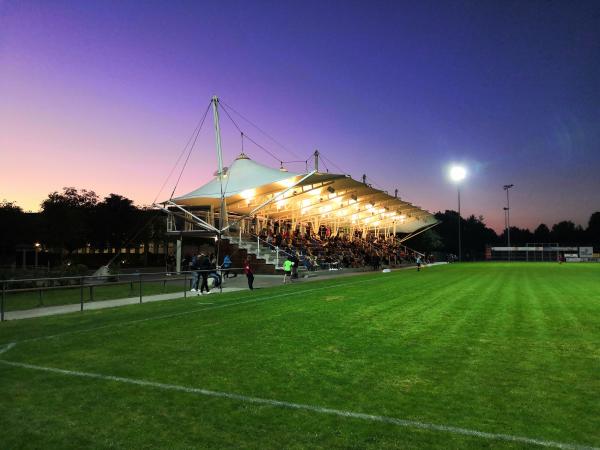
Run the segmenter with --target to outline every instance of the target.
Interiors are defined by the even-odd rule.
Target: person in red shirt
[[[246,275],[248,283],[249,290],[253,290],[253,286],[254,276],[253,271],[247,258],[244,262],[244,272]]]

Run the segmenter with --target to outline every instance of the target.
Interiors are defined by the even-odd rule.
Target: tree
[[[94,213],[91,234],[91,240],[94,245],[99,248],[103,248],[107,246],[120,249],[135,232],[134,228],[139,220],[139,216],[137,208],[133,205],[133,201],[123,196],[116,194],[109,194],[102,202],[97,204]]]
[[[564,245],[571,244],[576,244],[578,240],[578,230],[575,225],[572,221],[562,221],[552,226],[551,236],[554,241]]]
[[[534,239],[536,243],[549,243],[551,239],[551,234],[550,230],[547,225],[541,223],[535,230],[533,234]]]
[[[42,210],[41,214],[45,230],[44,240],[47,245],[61,251],[65,249],[70,253],[76,249],[85,246],[91,236],[90,232],[92,215],[99,198],[94,192],[83,189],[80,193],[75,187],[64,187],[62,193],[55,192],[51,193],[41,206]]]
[[[528,243],[532,243],[534,240],[534,234],[528,229],[523,229],[516,227],[510,227],[510,236],[511,246],[516,245],[524,245]],[[506,232],[505,230],[500,236],[500,241],[505,244],[508,242]]]
[[[465,219],[461,217],[461,229],[462,251],[464,260],[483,259],[486,245],[492,245],[498,243],[498,237],[494,230],[486,227],[483,216],[476,217],[473,215]],[[436,219],[441,222],[435,229],[437,233],[440,237],[443,245],[441,250],[458,255],[458,213],[455,211],[447,210],[444,212],[439,212],[435,214]]]
[[[589,219],[588,226],[586,230],[586,239],[588,243],[594,245],[595,248],[600,248],[600,211],[598,212],[594,212]]]
[[[4,199],[0,204],[0,254],[14,254],[16,245],[23,242],[23,223],[25,214],[20,207],[17,206],[15,202],[10,202]]]
[[[431,253],[443,249],[444,245],[440,236],[434,229],[430,229],[422,233],[409,240],[407,243],[409,246],[419,250],[427,253]]]

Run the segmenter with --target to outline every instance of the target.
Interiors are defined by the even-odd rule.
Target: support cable
[[[164,181],[161,187],[153,201],[152,204],[156,203],[156,202],[162,191],[171,177],[183,155],[184,155],[194,136],[197,134],[198,130],[202,126],[203,118],[198,123],[178,157],[169,174]],[[210,109],[210,102],[208,107]]]
[[[301,157],[284,145],[271,136],[269,134],[247,118],[238,111],[228,104],[221,100],[220,103],[244,120],[273,142],[292,155],[300,160]]]
[[[237,123],[232,117],[227,110],[227,108],[221,108],[226,114],[233,124],[242,135],[251,142],[264,151],[274,159],[278,162],[282,163],[282,159],[266,148],[257,142],[249,136],[243,132]],[[221,101],[220,104],[224,104]]]
[[[202,127],[206,118],[212,102],[208,106],[203,116],[192,143],[189,149],[188,154],[181,170],[178,178],[172,191],[170,198],[170,201],[173,197],[176,189],[185,169],[189,159],[192,151],[195,145]]]

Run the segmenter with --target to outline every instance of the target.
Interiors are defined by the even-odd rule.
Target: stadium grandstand
[[[301,174],[274,169],[258,163],[241,153],[229,167],[223,170],[223,192],[219,175],[196,190],[162,203],[163,208],[167,213],[167,230],[170,235],[178,237],[177,248],[180,253],[182,236],[197,237],[219,237],[277,268],[284,259],[297,253],[305,267],[352,267],[384,261],[398,263],[413,257],[415,253],[402,244],[405,240],[437,224],[432,214],[410,203],[343,174],[322,173],[318,171],[318,154],[315,155],[315,170]]]
[[[176,270],[180,270],[183,250],[182,237],[213,239],[216,256],[223,252],[232,255],[235,259],[252,258],[268,271],[276,270],[286,258],[297,258],[308,269],[316,267],[355,267],[367,264],[377,267],[380,262],[397,263],[415,256],[416,252],[407,248],[402,242],[438,224],[435,217],[429,212],[398,197],[398,190],[393,196],[368,184],[365,174],[360,182],[347,175],[319,171],[319,151],[314,151],[314,168],[309,172],[307,159],[305,173],[293,173],[284,168],[282,161],[279,169],[266,166],[251,159],[243,150],[228,168],[223,165],[220,134],[219,111],[223,110],[244,138],[251,139],[239,127],[217,97],[213,97],[196,132],[200,130],[210,107],[212,107],[215,124],[218,166],[213,179],[191,192],[171,198],[155,206],[167,213],[167,233],[176,238]]]

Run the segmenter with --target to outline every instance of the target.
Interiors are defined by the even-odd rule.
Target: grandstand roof
[[[228,212],[243,215],[249,214],[279,220],[290,220],[298,222],[317,220],[319,224],[330,224],[359,228],[390,228],[394,227],[396,231],[409,233],[437,222],[432,214],[408,202],[353,179],[348,175],[313,172],[298,174],[271,168],[258,163],[241,154],[231,165],[223,177],[223,191]],[[173,199],[175,203],[185,206],[212,206],[218,210],[221,202],[221,184],[218,174],[211,181],[189,193]]]

